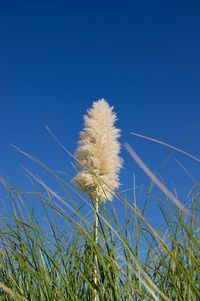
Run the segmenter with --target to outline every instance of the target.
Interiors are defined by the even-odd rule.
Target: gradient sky
[[[160,139],[200,157],[200,5],[200,1],[179,1],[175,0],[161,1],[47,1],[6,1],[0,0],[0,101],[1,105],[0,116],[0,174],[6,175],[15,182],[24,184],[24,177],[19,167],[20,163],[31,166],[27,159],[12,150],[11,143],[35,155],[55,169],[72,172],[71,160],[53,140],[45,129],[45,123],[72,153],[75,149],[79,131],[82,127],[82,117],[93,101],[103,97],[114,107],[119,119],[117,126],[122,129],[121,143],[128,141],[153,171],[157,170],[169,152],[166,148],[130,135],[132,131]],[[175,185],[179,194],[186,194],[188,188],[192,185],[192,181],[174,159],[178,159],[191,174],[199,181],[199,164],[177,153],[171,158],[162,175],[171,191]],[[136,185],[142,185],[149,182],[124,149],[121,151],[125,162],[122,174],[122,189],[129,189],[132,184],[132,174],[136,172]],[[186,136],[187,131],[193,127],[192,131]]]

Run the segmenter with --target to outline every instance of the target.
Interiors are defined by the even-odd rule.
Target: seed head
[[[99,101],[94,102],[92,108],[87,111],[87,115],[84,116],[84,128],[82,132],[80,132],[80,140],[75,154],[79,167],[79,171],[75,178],[73,179],[81,191],[86,191],[90,193],[91,197],[100,201],[111,200],[115,190],[119,185],[119,171],[122,165],[122,160],[119,156],[120,146],[118,139],[120,135],[120,130],[114,127],[116,120],[116,115],[113,110],[104,99],[97,100]]]

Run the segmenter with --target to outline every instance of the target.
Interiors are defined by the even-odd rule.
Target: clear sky
[[[82,127],[82,116],[93,101],[103,97],[114,107],[119,119],[117,124],[122,130],[121,143],[128,141],[154,172],[158,169],[168,152],[165,148],[129,135],[131,131],[157,138],[184,149],[200,158],[200,5],[200,0],[180,1],[175,0],[159,1],[48,1],[41,0],[27,1],[6,1],[0,0],[0,126],[0,174],[6,175],[15,182],[24,181],[19,166],[21,162],[29,166],[29,162],[12,150],[11,144],[16,145],[40,158],[54,168],[71,172],[70,158],[53,141],[44,127],[46,123],[56,135],[71,152],[75,150],[79,132]],[[176,153],[169,162],[169,168],[162,174],[171,190],[175,186],[186,191],[184,183],[192,184],[191,180],[175,161],[175,157],[199,180],[199,164]],[[143,185],[147,179],[123,148],[122,155],[125,161],[122,177],[122,189],[129,189],[132,184],[132,173],[136,172],[137,185]],[[195,125],[191,133],[186,136],[186,132]]]

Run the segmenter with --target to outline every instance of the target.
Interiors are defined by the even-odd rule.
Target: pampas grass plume
[[[84,128],[82,132],[80,132],[80,139],[75,155],[80,168],[78,173],[74,179],[74,181],[82,191],[88,191],[93,198],[102,201],[111,200],[115,190],[119,185],[119,171],[122,165],[122,159],[119,157],[120,147],[118,140],[121,131],[114,126],[116,119],[116,115],[113,110],[103,98],[93,103],[92,108],[87,111],[87,115],[84,116]]]

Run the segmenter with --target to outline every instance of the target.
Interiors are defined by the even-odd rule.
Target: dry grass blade
[[[173,149],[175,151],[177,151],[191,158],[199,163],[200,163],[200,159],[181,149],[173,146],[157,139],[146,136],[133,132],[131,132],[132,135],[152,141],[167,147]]]
[[[15,292],[14,292],[8,287],[1,283],[0,284],[0,289],[1,289],[12,298],[17,301],[28,301],[26,298],[20,295]]]
[[[180,203],[180,202],[174,195],[174,194],[169,191],[166,187],[156,176],[147,166],[132,148],[128,143],[125,143],[125,147],[131,156],[146,174],[159,188],[173,203],[177,205],[179,209],[183,211],[185,214],[190,215],[189,211],[186,209],[184,205]]]

